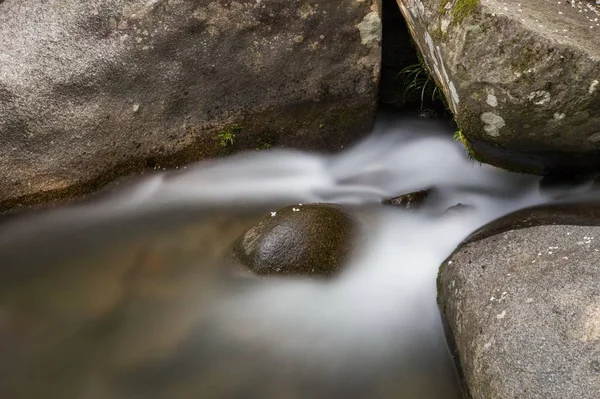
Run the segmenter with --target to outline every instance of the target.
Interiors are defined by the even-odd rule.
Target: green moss
[[[338,118],[338,124],[339,128],[343,130],[347,130],[355,126],[360,119],[363,118],[363,114],[362,110],[349,108],[342,110]]]
[[[445,8],[450,1],[451,0],[442,0],[440,4],[439,11],[440,15],[441,14],[445,13],[446,9]]]
[[[431,32],[431,36],[434,41],[440,42],[445,40],[447,35],[447,33],[442,31],[441,29],[442,28],[438,26],[436,29]]]
[[[272,145],[268,140],[265,140],[261,138],[259,138],[257,145],[256,150],[270,149]]]
[[[462,23],[464,19],[471,15],[479,5],[479,0],[457,0],[453,7],[452,12],[452,24],[458,24]]]
[[[222,148],[228,148],[233,146],[235,141],[235,137],[236,133],[240,131],[243,128],[239,125],[235,124],[234,125],[228,126],[221,130],[214,138],[218,146]]]
[[[526,48],[522,48],[521,52],[521,56],[519,59],[511,61],[511,67],[517,72],[526,73],[531,66],[533,62],[534,56],[534,52],[530,49]]]
[[[327,119],[318,122],[318,128],[323,130],[342,131],[348,131],[353,129],[365,119],[365,115],[370,111],[362,105],[358,107],[350,107],[337,110],[329,114]]]
[[[470,159],[480,163],[485,163],[483,159],[474,151],[471,145],[466,137],[463,133],[461,129],[458,129],[454,134],[453,138],[457,141],[462,144],[466,151]]]
[[[523,79],[530,83],[533,83],[533,75],[528,71],[533,67],[535,63],[535,52],[531,49],[526,47],[522,47],[520,56],[516,59],[511,60],[510,65],[511,69],[515,72],[520,74]]]

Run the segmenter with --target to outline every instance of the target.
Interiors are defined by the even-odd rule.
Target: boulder
[[[333,204],[309,204],[284,207],[267,215],[243,234],[236,242],[233,249],[235,257],[257,274],[283,274],[332,276],[341,268],[351,251],[355,234],[355,223],[343,207]]]
[[[438,279],[438,299],[446,326],[447,336],[458,361],[462,380],[470,399],[525,398],[561,399],[566,398],[596,398],[600,389],[600,235],[600,206],[580,204],[576,206],[548,206],[524,210],[491,223],[466,240],[442,266]]]
[[[340,149],[370,131],[376,100],[380,61],[381,23],[377,5],[371,1],[259,0],[197,0],[107,0],[48,2],[33,0],[5,0],[0,5],[0,209],[83,194],[123,174],[147,168],[161,169],[245,149],[260,149],[279,146],[326,150]]]
[[[506,169],[541,174],[589,169],[600,169],[600,50],[598,39],[600,32],[600,8],[588,1],[543,2],[536,0],[525,0],[513,3],[497,0],[397,0],[402,12],[427,65],[441,88],[470,149],[479,155],[477,159]]]

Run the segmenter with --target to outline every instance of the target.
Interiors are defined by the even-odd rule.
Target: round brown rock
[[[333,204],[311,204],[290,206],[272,212],[246,231],[234,244],[234,256],[257,274],[283,274],[332,276],[341,268],[350,251],[356,227],[353,220],[343,207]]]

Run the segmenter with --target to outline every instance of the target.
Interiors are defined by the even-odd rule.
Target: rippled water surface
[[[519,208],[549,202],[557,193],[540,195],[536,177],[512,174],[470,162],[445,122],[381,115],[370,138],[338,155],[330,156],[285,150],[259,151],[190,166],[186,170],[156,174],[77,205],[13,218],[0,226],[0,398],[404,398],[449,399],[461,397],[454,368],[445,340],[436,303],[435,277],[440,264],[469,233],[491,220]],[[257,219],[285,204],[334,201],[346,205],[367,231],[345,273],[333,280],[322,281],[302,278],[255,278],[244,275],[228,258],[231,243]],[[408,211],[379,204],[382,199],[423,188],[436,188],[421,209]],[[472,206],[468,209],[444,214],[445,209],[458,203]]]

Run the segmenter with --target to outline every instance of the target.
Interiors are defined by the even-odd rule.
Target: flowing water
[[[558,193],[540,194],[536,177],[512,174],[470,161],[445,122],[380,115],[371,137],[336,156],[287,150],[259,151],[189,166],[185,170],[157,173],[79,204],[12,218],[0,226],[0,398],[402,398],[449,399],[462,397],[454,368],[444,337],[436,300],[435,280],[439,265],[468,234],[493,219],[517,209],[551,201]],[[231,274],[226,255],[231,242],[259,217],[283,204],[327,202],[346,204],[368,230],[344,274],[327,281],[298,278],[247,278]],[[382,199],[425,188],[436,188],[420,209],[407,211],[379,204]],[[464,210],[445,214],[445,209],[459,203],[472,206]]]

